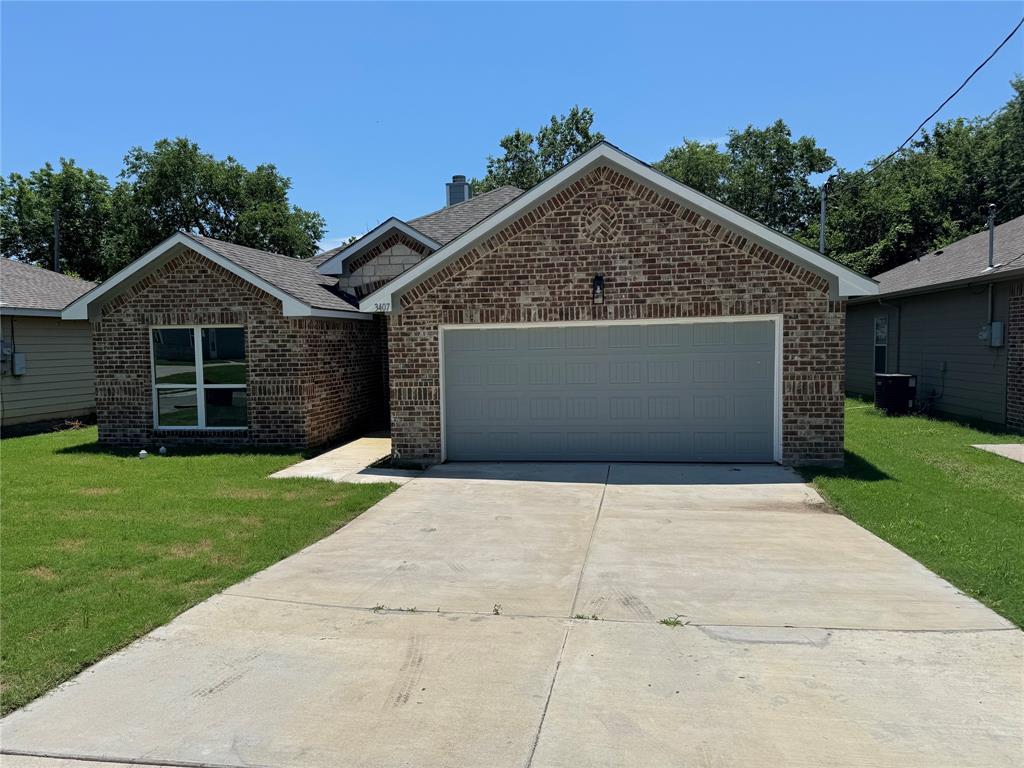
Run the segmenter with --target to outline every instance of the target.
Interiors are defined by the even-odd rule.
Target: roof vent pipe
[[[988,252],[988,268],[991,269],[994,265],[994,223],[996,208],[995,203],[989,205],[988,222],[989,243]]]
[[[468,200],[471,196],[471,187],[464,175],[453,175],[451,182],[446,184],[446,207],[454,205]]]

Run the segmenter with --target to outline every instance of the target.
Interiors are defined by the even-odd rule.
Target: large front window
[[[246,369],[244,329],[240,327],[193,327],[156,328],[152,329],[152,344],[155,422],[158,428],[245,428],[247,423]]]

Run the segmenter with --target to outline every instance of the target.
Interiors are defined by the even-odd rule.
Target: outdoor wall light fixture
[[[593,304],[598,305],[604,303],[604,274],[596,274],[592,281],[592,288]]]

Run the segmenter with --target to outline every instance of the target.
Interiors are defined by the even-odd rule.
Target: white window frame
[[[889,323],[888,314],[875,314],[873,321],[873,328],[872,367],[875,369],[878,351],[880,347],[884,349],[882,370],[873,370],[873,374],[883,374],[888,373],[888,345]],[[885,343],[881,344],[878,343],[879,320],[884,320],[885,329]]]
[[[244,426],[206,426],[205,389],[242,389],[248,392],[248,360],[246,354],[246,384],[204,384],[203,379],[202,357],[203,351],[201,338],[203,329],[218,328],[240,328],[245,335],[245,326],[240,324],[202,324],[198,325],[164,325],[150,326],[148,331],[150,350],[153,424],[155,431],[244,431],[248,429],[248,424]],[[171,383],[159,384],[156,380],[156,369],[155,350],[153,338],[154,331],[184,329],[193,331],[194,360],[196,379],[195,385]],[[160,425],[159,420],[159,410],[158,391],[162,389],[192,389],[196,390],[197,406],[197,425]],[[246,405],[246,418],[248,422],[248,399]]]

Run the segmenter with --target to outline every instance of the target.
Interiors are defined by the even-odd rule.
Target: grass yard
[[[2,599],[0,603],[0,704],[4,713],[19,707],[95,661],[167,621],[194,604],[332,532],[391,492],[392,484],[346,485],[307,479],[268,480],[265,476],[302,458],[297,454],[198,453],[146,458],[107,452],[97,446],[95,428],[10,439],[0,441],[0,516]]]
[[[973,596],[1018,625],[1024,626],[1024,465],[971,447],[972,444],[1020,442],[1021,436],[987,432],[959,424],[917,416],[887,417],[863,401],[846,401],[846,467],[840,470],[804,469],[804,474],[836,508],[864,527],[899,548],[966,593]]]

